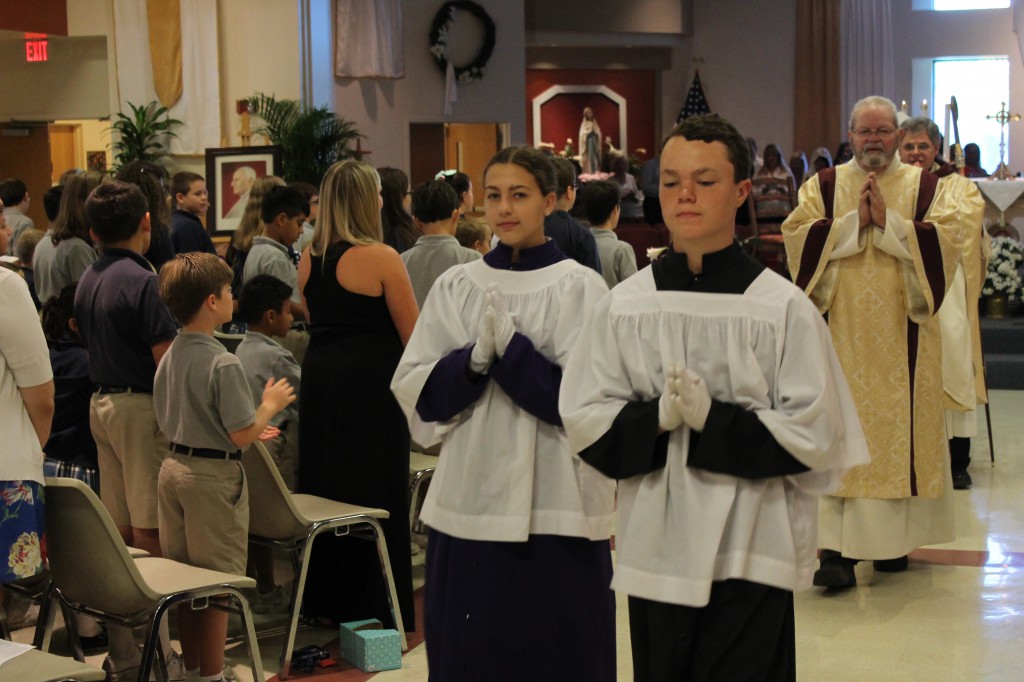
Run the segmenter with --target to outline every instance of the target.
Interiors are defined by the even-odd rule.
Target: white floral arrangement
[[[1000,236],[992,239],[992,255],[988,262],[986,278],[982,290],[984,297],[999,294],[1015,297],[1019,295],[1022,285],[1022,280],[1019,270],[1024,263],[1024,249],[1018,240],[1011,237]]]

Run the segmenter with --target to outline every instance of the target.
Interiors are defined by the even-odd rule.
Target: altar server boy
[[[660,200],[673,242],[659,260],[617,286],[592,309],[566,366],[559,407],[572,448],[588,463],[619,482],[614,589],[628,594],[635,680],[751,680],[795,679],[793,590],[810,585],[816,558],[817,496],[834,488],[846,468],[868,461],[860,424],[825,324],[808,298],[792,284],[748,257],[733,239],[734,215],[751,190],[749,153],[743,137],[726,121],[715,115],[691,117],[670,132],[661,153]]]

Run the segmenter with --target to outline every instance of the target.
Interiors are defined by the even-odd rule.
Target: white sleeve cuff
[[[908,247],[907,236],[908,228],[912,230],[911,222],[894,212],[887,209],[886,214],[886,228],[875,227],[873,231],[874,245],[884,252],[896,258],[906,262],[912,262],[913,258]]]
[[[865,242],[859,229],[859,221],[858,212],[854,210],[835,220],[832,227],[833,231],[838,231],[838,235],[834,246],[829,256],[829,260],[836,260],[854,255],[861,252],[865,247]]]

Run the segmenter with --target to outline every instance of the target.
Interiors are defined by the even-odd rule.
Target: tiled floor
[[[911,555],[910,570],[900,574],[875,574],[869,562],[857,565],[858,588],[834,594],[815,589],[796,595],[797,660],[798,679],[815,681],[1024,680],[1024,519],[1024,391],[992,391],[992,417],[997,465],[989,465],[988,442],[983,419],[972,449],[974,489],[955,493],[958,535],[956,542],[919,550]],[[421,645],[405,655],[402,669],[373,675],[374,682],[419,682],[427,679],[425,647]],[[620,597],[618,616],[619,681],[632,680],[625,601]],[[268,678],[276,669],[277,638],[260,641]],[[332,630],[312,630],[301,633],[300,643],[325,642],[337,636]],[[241,660],[233,667],[240,681],[250,682],[252,676]],[[24,641],[29,633],[21,630],[17,639]],[[417,580],[422,581],[422,570],[416,570]]]

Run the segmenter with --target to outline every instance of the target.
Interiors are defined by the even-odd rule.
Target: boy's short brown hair
[[[456,238],[462,247],[469,248],[473,248],[475,243],[479,242],[483,243],[489,240],[489,227],[485,219],[476,217],[464,216],[458,219],[456,230]]]
[[[233,277],[232,269],[217,256],[203,252],[180,253],[162,266],[160,272],[160,295],[167,307],[178,322],[184,326],[193,320],[209,295],[219,295],[224,287],[231,284]]]

